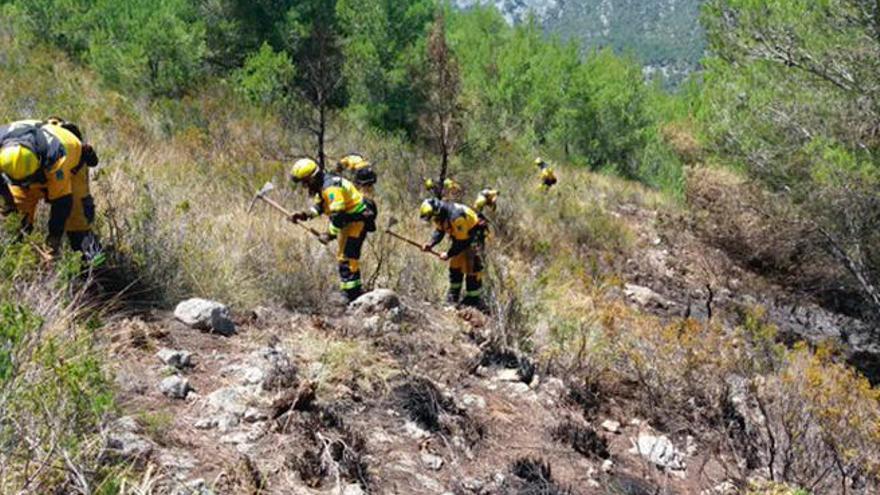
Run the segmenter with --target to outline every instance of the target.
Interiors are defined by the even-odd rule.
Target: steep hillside
[[[759,254],[738,259],[720,231],[763,233],[774,228],[725,201],[748,198],[741,178],[694,161],[684,202],[631,181],[559,162],[559,184],[547,194],[537,189],[532,150],[508,145],[476,163],[453,159],[450,172],[463,185],[462,202],[489,184],[502,191],[487,247],[487,313],[442,305],[447,266],[381,232],[370,236],[362,263],[371,293],[349,308],[332,301],[337,288],[335,247],[325,247],[261,203],[249,210],[255,191],[269,179],[278,186],[272,197],[293,209],[310,204],[307,195],[286,185],[289,162],[312,146],[311,137],[276,111],[251,105],[223,81],[214,80],[182,97],[153,99],[110,91],[94,75],[51,47],[27,44],[9,28],[0,30],[0,121],[58,113],[81,124],[103,159],[93,176],[100,235],[107,249],[105,263],[82,266],[70,255],[45,263],[37,256],[41,235],[18,241],[13,218],[0,235],[0,493],[298,494],[729,494],[876,493],[880,486],[880,394],[863,375],[877,372],[873,328],[817,298],[792,291],[761,269]],[[338,115],[330,129],[330,156],[356,149],[377,162],[380,221],[417,240],[427,239],[431,229],[417,218],[423,178],[436,172],[436,156],[408,140],[378,133]],[[178,303],[195,297],[219,302],[203,312],[190,312]],[[668,138],[689,144],[685,131]]]

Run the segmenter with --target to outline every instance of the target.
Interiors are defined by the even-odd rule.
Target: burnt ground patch
[[[579,408],[586,419],[591,419],[595,417],[604,401],[604,393],[598,383],[591,381],[583,381],[569,384],[568,394],[566,398],[567,402]]]
[[[458,407],[452,398],[442,393],[432,381],[426,378],[410,376],[392,389],[391,397],[392,407],[401,412],[425,430],[448,434],[461,434],[469,445],[473,446],[483,439],[486,433],[485,427],[478,421],[468,415],[466,411]]]
[[[504,495],[572,495],[572,491],[568,488],[561,487],[552,479],[552,470],[550,464],[544,460],[537,458],[524,457],[516,460],[511,464],[509,469],[512,476],[507,480],[501,488],[500,493]]]
[[[493,346],[489,346],[481,352],[479,359],[479,365],[484,367],[497,366],[509,369],[516,369],[518,377],[523,383],[530,384],[534,378],[536,367],[532,361],[516,352],[512,350]]]
[[[348,482],[356,483],[369,490],[371,480],[367,460],[367,447],[365,438],[359,433],[348,427],[340,415],[332,410],[321,408],[298,419],[292,426],[300,432],[305,440],[302,445],[294,448],[285,457],[285,467],[297,472],[304,483],[311,488],[319,488],[328,480],[342,479]]]
[[[606,459],[610,458],[610,453],[608,447],[607,441],[598,434],[592,427],[581,425],[567,419],[550,430],[551,438],[555,441],[569,446],[583,456],[594,459]]]

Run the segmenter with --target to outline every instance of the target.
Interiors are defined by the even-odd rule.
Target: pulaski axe
[[[432,255],[440,259],[440,254],[433,250],[433,249],[426,251],[423,250],[423,246],[417,242],[405,237],[400,235],[390,229],[398,223],[397,219],[393,217],[389,218],[387,229],[386,227],[385,232],[386,233],[394,238],[416,247],[423,251]]]
[[[250,213],[255,206],[258,200],[262,200],[274,209],[285,215],[286,218],[290,218],[294,214],[278,203],[267,196],[267,194],[276,188],[272,182],[266,182],[263,186],[255,195],[252,200],[247,211]],[[291,222],[306,230],[320,240],[322,234],[315,229],[299,222]]]

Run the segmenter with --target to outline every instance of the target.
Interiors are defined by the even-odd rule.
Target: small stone
[[[431,433],[423,429],[413,422],[407,421],[404,425],[404,430],[407,435],[411,438],[417,440],[425,439],[430,437]]]
[[[609,458],[602,463],[601,468],[602,472],[607,473],[611,472],[613,468],[614,464]]]
[[[248,408],[247,403],[247,396],[245,390],[238,387],[224,387],[213,392],[207,396],[206,401],[209,406],[216,410],[228,413],[235,416],[240,417],[244,415]]]
[[[620,422],[612,420],[606,420],[601,423],[601,428],[608,432],[618,434],[621,426]]]
[[[632,284],[626,284],[624,290],[624,294],[633,302],[643,307],[654,307],[662,309],[666,309],[676,305],[661,295],[649,288]]]
[[[188,380],[177,375],[167,377],[160,382],[159,387],[160,391],[167,397],[177,399],[185,399],[191,388]]]
[[[688,457],[692,457],[696,456],[698,449],[695,438],[693,436],[687,435],[685,443],[685,451]]]
[[[400,300],[396,293],[388,289],[376,289],[361,296],[353,302],[349,304],[349,310],[359,314],[373,314],[390,310],[400,307]]]
[[[495,377],[495,381],[514,382],[519,382],[520,380],[519,374],[517,369],[512,369],[506,368],[497,371]]]
[[[249,408],[244,414],[244,418],[243,418],[246,423],[254,423],[267,420],[269,416],[265,413],[255,408]]]
[[[153,452],[153,447],[152,443],[136,434],[126,431],[110,432],[107,437],[106,444],[107,453],[105,454],[107,461],[121,461],[142,463],[148,459]]]
[[[587,485],[592,488],[599,488],[602,486],[601,485],[598,481],[593,479],[589,479],[587,482]]]
[[[183,350],[176,350],[165,348],[163,348],[158,351],[156,355],[163,364],[173,367],[177,369],[182,369],[191,366],[191,353]]]
[[[235,433],[230,433],[221,437],[220,440],[222,443],[238,445],[237,444],[247,443],[249,440],[249,436],[247,432],[233,432]]]
[[[481,480],[474,478],[465,478],[462,482],[462,486],[464,489],[474,493],[480,493],[485,485]]]
[[[474,373],[478,376],[484,378],[489,377],[490,373],[489,369],[486,367],[481,365],[477,367]]]
[[[486,406],[486,402],[484,398],[480,396],[472,394],[463,394],[461,403],[464,407],[470,409],[476,408],[477,409],[484,409]]]
[[[228,336],[235,333],[235,326],[230,317],[229,309],[224,305],[217,302],[197,298],[193,298],[180,302],[175,309],[174,314],[175,318],[192,328],[217,333],[221,335]]]
[[[140,427],[135,418],[131,416],[124,416],[119,418],[113,422],[112,429],[118,431],[122,431],[136,433],[140,432]]]
[[[701,495],[736,495],[738,492],[737,486],[730,481],[725,481],[708,490],[701,491]]]
[[[638,454],[660,467],[667,468],[673,471],[682,471],[686,469],[684,461],[684,457],[674,446],[667,436],[656,436],[644,433],[638,437],[633,453]]]
[[[342,489],[342,495],[364,495],[366,493],[360,485],[356,483],[352,483],[354,484],[349,484],[345,485]]]
[[[217,427],[219,423],[217,418],[203,418],[199,420],[194,424],[195,428],[205,430],[209,430]]]
[[[241,378],[242,383],[248,385],[253,385],[260,384],[265,378],[265,374],[261,368],[255,367],[248,367],[240,370]]]
[[[426,452],[422,452],[420,456],[421,462],[427,467],[432,470],[437,471],[441,469],[445,461],[440,457],[436,455]]]

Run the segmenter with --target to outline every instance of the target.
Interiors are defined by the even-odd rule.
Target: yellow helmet
[[[290,173],[291,177],[294,182],[304,182],[316,175],[319,169],[318,164],[313,160],[309,158],[301,158],[294,163]]]
[[[539,157],[535,159],[534,163],[535,165],[540,167],[545,165],[545,164],[544,160],[540,157]]]
[[[0,149],[0,171],[8,176],[13,180],[20,181],[36,173],[39,169],[40,163],[39,159],[35,153],[26,147],[19,145],[11,145]]]
[[[426,190],[430,191],[434,189],[434,181],[430,178],[425,178],[424,181],[424,186]]]
[[[440,205],[439,200],[432,198],[430,198],[423,201],[420,207],[419,213],[422,220],[429,220],[435,216],[439,213]]]

